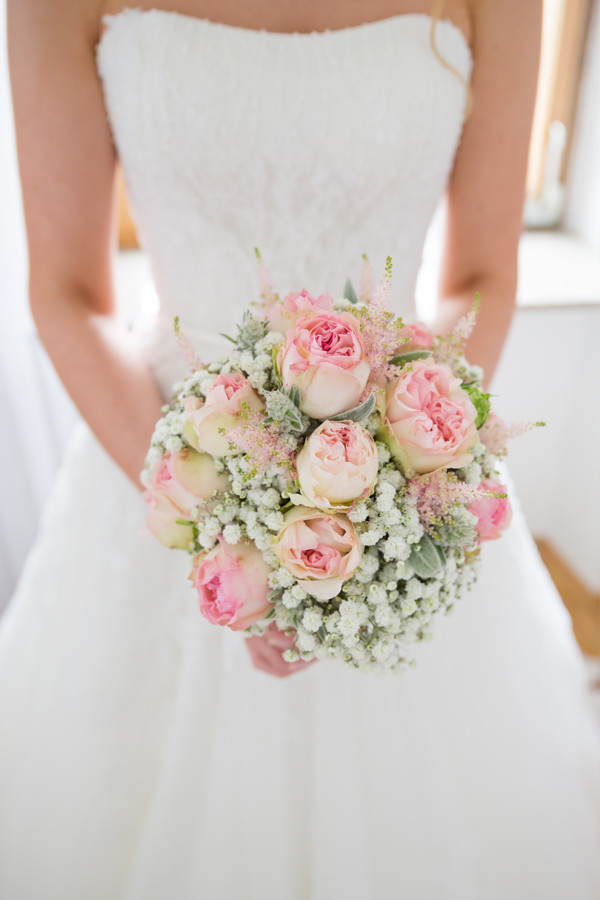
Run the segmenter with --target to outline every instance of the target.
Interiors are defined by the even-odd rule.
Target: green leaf
[[[490,413],[490,394],[482,391],[480,385],[476,382],[466,382],[462,384],[462,389],[467,393],[477,412],[477,417],[475,421],[475,427],[478,429],[484,425]]]
[[[358,422],[368,417],[372,412],[375,407],[376,399],[374,393],[371,393],[367,399],[361,404],[351,409],[333,416],[327,417],[331,421],[336,421],[349,420]]]
[[[445,563],[446,559],[443,549],[437,544],[425,533],[417,545],[414,546],[408,561],[418,576],[422,578],[427,578],[435,576]]]
[[[351,281],[348,277],[344,287],[344,291],[343,295],[350,303],[354,304],[358,303],[358,297]]]
[[[227,333],[222,333],[222,332],[218,334],[223,337],[235,345],[237,345],[237,340],[226,334]]]
[[[402,365],[417,360],[426,359],[432,356],[432,351],[428,350],[414,350],[399,354],[390,359],[390,364],[395,365]]]

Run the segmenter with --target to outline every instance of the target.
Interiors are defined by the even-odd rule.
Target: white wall
[[[545,308],[522,308],[518,310],[492,389],[495,396],[494,405],[501,416],[510,422],[543,420],[547,425],[512,441],[510,445],[509,466],[529,525],[534,535],[547,538],[590,589],[600,591],[600,365],[600,305]]]

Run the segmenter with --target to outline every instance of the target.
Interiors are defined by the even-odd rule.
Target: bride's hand
[[[291,663],[286,662],[282,656],[284,651],[291,648],[294,640],[292,636],[287,636],[272,623],[263,634],[249,637],[246,641],[252,662],[255,668],[280,678],[289,676],[311,665],[316,660],[306,661],[301,660]]]

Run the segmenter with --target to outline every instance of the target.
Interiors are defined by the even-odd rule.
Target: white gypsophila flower
[[[363,532],[359,535],[359,539],[364,546],[373,546],[379,542],[385,534],[385,530],[380,526],[370,526],[367,531]]]
[[[275,612],[275,624],[279,630],[284,631],[289,628],[294,627],[294,613],[280,604],[277,604]]]
[[[246,371],[251,370],[254,359],[254,356],[251,350],[245,350],[240,353],[239,360],[239,364],[242,369]]]
[[[360,639],[357,634],[346,634],[342,640],[343,646],[349,649],[356,647],[359,643]]]
[[[385,466],[391,459],[391,455],[389,450],[387,446],[381,441],[376,441],[376,446],[378,453],[379,462],[381,466]],[[389,471],[386,467],[385,472]]]
[[[414,571],[411,565],[406,561],[400,560],[396,566],[396,578],[399,580],[404,580],[408,579],[414,575]]]
[[[293,597],[299,601],[306,599],[308,595],[304,589],[298,584],[294,584],[290,590]]]
[[[433,613],[438,609],[440,605],[438,597],[435,597],[431,595],[427,595],[422,598],[421,604],[421,609],[429,613]]]
[[[223,529],[222,533],[225,541],[229,544],[234,545],[240,542],[242,537],[241,527],[237,524],[227,524]]]
[[[243,485],[241,480],[237,478],[234,478],[231,483],[232,492],[239,496],[244,495],[244,490]]]
[[[401,510],[395,506],[387,511],[382,513],[380,517],[380,521],[384,526],[388,530],[401,523],[402,519],[402,515]]]
[[[275,509],[279,506],[280,502],[280,494],[277,490],[271,487],[264,491],[262,499],[262,505],[268,507]]]
[[[359,523],[364,521],[367,519],[369,512],[367,505],[364,503],[358,503],[354,509],[349,510],[347,514],[349,519],[354,523]]]
[[[414,599],[410,599],[406,598],[401,602],[400,606],[403,617],[408,617],[412,615],[418,609],[417,605]]]
[[[310,632],[317,632],[323,623],[323,615],[322,610],[318,607],[313,607],[305,609],[302,619],[302,625]]]
[[[396,535],[392,535],[384,541],[381,548],[385,560],[407,560],[411,552],[411,548],[408,543],[403,537]]]
[[[378,626],[384,628],[389,625],[392,617],[392,610],[387,603],[376,607],[374,614],[375,621]]]
[[[272,531],[279,532],[283,526],[284,520],[283,514],[277,510],[270,510],[263,518],[265,525]]]
[[[424,584],[418,579],[414,577],[406,581],[405,590],[405,595],[407,599],[414,600],[420,599],[423,595],[424,591]]]
[[[173,452],[177,452],[183,449],[183,443],[181,438],[172,435],[167,437],[165,441],[165,445],[168,450]]]
[[[285,662],[292,663],[297,661],[301,658],[297,650],[291,648],[284,651],[282,655]]]
[[[301,600],[293,596],[293,590],[284,590],[283,592],[281,601],[284,606],[289,609],[293,609],[297,608],[301,601]]]
[[[313,635],[299,628],[296,643],[299,650],[304,653],[309,653],[314,651],[317,642]]]
[[[271,541],[271,537],[268,532],[264,531],[260,531],[254,538],[254,542],[257,548],[263,552],[270,549],[272,545]],[[280,585],[283,586],[288,586],[286,585]]]
[[[209,535],[199,531],[197,540],[199,544],[203,550],[211,550],[215,545],[217,541],[216,536]]]
[[[394,506],[394,491],[392,487],[392,493],[384,492],[380,493],[376,500],[375,505],[377,510],[382,513],[388,512],[392,510]]]
[[[479,484],[482,479],[482,466],[477,462],[473,461],[468,465],[462,468],[462,472],[466,482],[470,484]]]
[[[294,576],[284,567],[282,566],[275,571],[275,584],[280,587],[285,588],[289,588],[293,586],[295,581]],[[269,545],[270,543],[270,537],[269,539]]]
[[[259,352],[257,348],[257,354],[255,358],[254,363],[255,367],[259,370],[267,370],[272,368],[272,358],[269,353]]]
[[[248,375],[248,380],[251,386],[259,390],[265,386],[268,380],[267,374],[261,371]]]
[[[372,655],[377,661],[382,662],[386,660],[390,654],[391,650],[391,646],[389,641],[385,640],[380,640],[375,643],[372,649]]]
[[[373,604],[380,604],[387,603],[387,594],[385,588],[380,583],[376,582],[369,586],[367,597],[368,601]]]
[[[217,518],[212,516],[207,516],[202,522],[202,530],[206,535],[216,536],[220,533],[221,529],[221,524]]]
[[[335,610],[335,611],[325,618],[325,628],[328,633],[332,634],[336,633],[338,623],[340,619],[339,611]]]

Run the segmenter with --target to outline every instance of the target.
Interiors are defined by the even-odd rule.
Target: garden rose
[[[509,526],[512,518],[512,509],[508,497],[481,496],[472,501],[467,509],[476,516],[478,521],[476,527],[479,537],[479,543],[499,538],[504,530]],[[479,488],[489,494],[496,494],[507,493],[506,487],[497,481],[490,479],[481,481]]]
[[[433,345],[433,335],[427,326],[421,322],[406,324],[401,331],[402,336],[408,338],[408,341],[398,346],[397,353],[409,352],[417,350],[430,350]]]
[[[277,363],[285,388],[297,387],[300,392],[300,408],[306,414],[319,420],[343,412],[357,405],[368,379],[369,370],[357,320],[349,313],[336,314],[331,312],[307,313],[298,320],[293,330],[288,331],[285,344],[280,347],[277,358]]]
[[[169,498],[166,494],[157,493],[147,490],[143,496],[147,507],[146,526],[147,530],[159,540],[165,546],[172,549],[190,550],[194,539],[193,525],[181,524],[176,521],[187,517]]]
[[[272,304],[268,312],[269,328],[285,335],[289,329],[293,328],[297,320],[308,312],[319,310],[333,311],[333,300],[329,294],[323,294],[315,298],[305,290],[287,294],[283,299]]]
[[[225,490],[227,483],[226,476],[217,474],[213,459],[207,453],[199,453],[192,449],[186,449],[182,451],[166,453],[152,474],[148,488],[144,495],[148,510],[146,525],[149,531],[162,543],[169,547],[187,549],[193,536],[192,526],[177,524],[177,520],[189,518],[194,507],[211,498],[215,490]]]
[[[250,542],[243,542],[230,546],[219,537],[219,543],[211,550],[196,557],[190,578],[198,593],[201,613],[213,624],[228,626],[232,630],[242,630],[264,617],[272,605],[267,597],[270,568],[264,560],[261,552]]]
[[[285,514],[283,527],[274,542],[274,551],[283,566],[291,572],[305,591],[320,600],[329,600],[337,595],[344,581],[350,577],[358,565],[362,555],[361,546],[354,526],[345,515],[337,513],[327,514],[313,508],[297,507]]]
[[[326,510],[342,510],[350,507],[371,493],[378,472],[378,455],[375,443],[370,434],[355,421],[325,421],[309,436],[296,458],[297,473],[302,495],[293,495],[291,499],[296,502]]]
[[[225,456],[237,452],[230,447],[226,432],[239,425],[239,415],[242,403],[252,409],[261,410],[264,406],[262,399],[249,383],[241,371],[230,374],[222,374],[217,377],[208,391],[203,405],[197,397],[186,397],[185,404],[190,428],[193,432],[192,441],[199,449],[214,456]]]
[[[460,468],[473,460],[469,451],[478,438],[475,423],[477,411],[466,393],[460,387],[461,381],[453,375],[449,367],[426,360],[418,360],[387,387],[385,425],[389,447],[402,466],[406,475],[423,474],[442,468]]]

